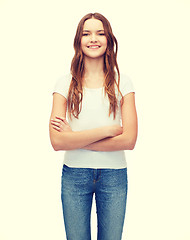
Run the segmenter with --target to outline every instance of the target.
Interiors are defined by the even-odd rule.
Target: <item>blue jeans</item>
[[[91,213],[93,194],[95,193],[96,206],[98,229],[98,240],[121,240],[125,215],[127,195],[127,187],[128,183],[127,178],[127,168],[121,169],[101,169],[79,168],[71,168],[63,164],[62,177],[62,189],[61,193],[63,212],[66,235],[68,240],[91,240],[91,230],[90,223]]]

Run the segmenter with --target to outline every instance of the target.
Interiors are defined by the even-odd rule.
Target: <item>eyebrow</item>
[[[92,32],[89,30],[83,30],[83,32]],[[97,32],[102,32],[103,31],[104,33],[104,30],[97,30]]]

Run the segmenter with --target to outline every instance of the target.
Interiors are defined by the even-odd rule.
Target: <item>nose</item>
[[[95,34],[92,34],[91,37],[90,41],[93,42],[97,42]]]

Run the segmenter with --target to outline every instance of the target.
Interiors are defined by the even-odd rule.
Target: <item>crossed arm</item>
[[[53,98],[53,104],[50,122],[49,124],[50,136],[51,143],[55,151],[62,150],[72,150],[81,148],[83,149],[99,151],[107,151],[128,150],[132,150],[135,145],[137,137],[137,131],[138,127],[137,120],[137,116],[135,104],[135,98],[134,93],[130,93],[124,96],[122,107],[122,127],[118,125],[108,126],[87,130],[75,132],[71,129],[66,119],[66,99],[61,95],[57,93],[54,93]]]

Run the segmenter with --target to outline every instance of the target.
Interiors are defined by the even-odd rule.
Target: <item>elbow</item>
[[[61,135],[59,134],[55,131],[50,129],[49,135],[51,144],[54,150],[54,151],[67,150],[65,149],[66,145],[65,147],[66,144],[63,143],[63,139],[59,136]]]
[[[59,139],[54,138],[50,138],[51,144],[55,152],[56,151],[64,150],[63,147],[64,146],[61,146],[59,141],[57,140]]]
[[[58,141],[51,141],[51,144],[55,152],[56,151],[62,151],[73,150],[73,149],[70,145],[61,143]]]
[[[133,150],[135,146],[135,144],[131,142],[125,142],[124,147],[123,145],[123,150]]]
[[[128,147],[130,148],[127,150],[133,150],[135,148],[137,137],[135,137],[131,139],[131,142],[130,140]]]
[[[58,144],[52,144],[52,146],[55,152],[56,151],[60,151],[63,150],[61,151],[71,150],[66,147],[62,146],[61,146]]]
[[[130,145],[129,143],[127,150],[133,150],[135,147],[135,143],[131,143]]]
[[[51,141],[51,144],[54,150],[54,151],[58,151],[61,150],[59,146],[55,141]]]
[[[136,137],[133,139],[132,140],[129,145],[129,150],[133,150],[135,148],[137,137]]]
[[[136,144],[137,138],[137,132],[133,133],[129,135],[128,134],[127,145],[127,150],[134,150]]]
[[[131,139],[126,139],[125,141],[124,150],[133,150],[135,148],[136,142],[136,138],[129,138]]]
[[[55,152],[56,151],[62,150],[56,145],[52,145],[52,146]]]

